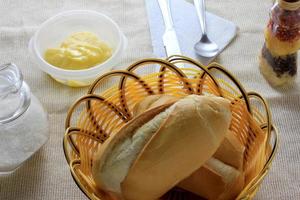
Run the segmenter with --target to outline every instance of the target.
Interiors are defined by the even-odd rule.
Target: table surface
[[[64,122],[68,108],[76,99],[86,93],[87,88],[73,89],[62,85],[52,80],[49,76],[37,69],[29,57],[27,46],[30,38],[41,23],[51,16],[65,10],[78,9],[90,9],[102,12],[113,18],[120,26],[129,40],[128,49],[121,62],[115,69],[123,69],[129,64],[139,59],[153,56],[145,4],[143,0],[128,0],[124,1],[114,0],[100,0],[96,1],[86,0],[17,0],[11,1],[5,0],[0,2],[0,63],[14,62],[20,67],[26,80],[33,92],[41,101],[49,115],[50,129],[50,137],[45,146],[13,174],[0,178],[0,199],[11,200],[52,199],[85,199],[85,197],[77,187],[71,177],[68,166],[65,160],[62,147],[62,140],[64,132]],[[240,31],[237,37],[229,47],[216,60],[227,67],[240,80],[247,90],[253,90],[262,94],[268,101],[273,112],[273,121],[278,126],[280,133],[280,148],[270,172],[264,181],[255,199],[300,199],[300,136],[299,132],[300,124],[300,91],[298,78],[294,87],[287,89],[275,89],[269,86],[260,74],[258,67],[258,55],[263,43],[263,31],[268,18],[268,10],[272,4],[272,0],[246,0],[242,1],[230,0],[213,0],[207,2],[207,10],[232,21],[239,26]]]

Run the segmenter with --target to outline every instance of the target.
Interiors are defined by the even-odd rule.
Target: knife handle
[[[168,0],[158,0],[159,6],[160,7],[163,18],[165,25],[165,29],[168,30],[173,29],[173,22],[171,14],[170,3],[170,1]]]

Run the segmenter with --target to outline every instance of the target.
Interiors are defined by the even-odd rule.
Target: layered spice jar
[[[270,14],[270,19],[267,26],[265,30],[265,42],[260,55],[260,71],[271,85],[276,86],[280,86],[292,84],[297,74],[297,52],[300,47],[300,0],[279,0],[272,8]]]

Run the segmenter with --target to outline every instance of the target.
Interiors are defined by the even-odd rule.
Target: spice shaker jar
[[[13,64],[7,64],[3,65],[0,65],[0,174],[7,174],[12,172],[18,168],[21,164],[32,156],[48,139],[48,123],[47,114],[36,97],[31,93],[29,87],[23,80],[23,76],[17,66]]]
[[[297,52],[300,47],[300,0],[278,0],[271,9],[269,22],[265,30],[265,42],[261,52],[260,59],[260,71],[271,85],[276,86],[281,86],[291,84],[294,80],[296,76],[297,72]]]

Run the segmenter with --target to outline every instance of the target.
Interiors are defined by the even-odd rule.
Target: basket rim
[[[179,75],[185,76],[181,69],[177,68],[176,65],[177,62],[194,64],[207,73],[213,80],[217,82],[214,77],[210,72],[212,70],[218,70],[225,74],[239,89],[242,94],[240,98],[244,99],[247,106],[248,112],[252,115],[252,111],[250,102],[250,98],[256,98],[261,101],[264,106],[267,117],[267,122],[265,127],[261,127],[262,129],[267,128],[267,144],[271,143],[270,142],[271,136],[274,136],[274,144],[271,152],[261,172],[256,175],[244,188],[241,192],[236,199],[250,198],[251,191],[255,193],[263,179],[267,174],[271,166],[271,163],[273,160],[278,148],[278,144],[279,140],[278,135],[278,130],[275,125],[272,124],[271,112],[268,104],[266,100],[259,94],[255,92],[246,92],[241,83],[228,71],[221,65],[217,63],[212,63],[206,67],[198,62],[187,57],[175,55],[167,58],[166,60],[155,58],[143,59],[134,63],[127,68],[127,70],[117,70],[107,73],[96,79],[94,83],[90,87],[86,95],[78,99],[70,108],[68,112],[65,125],[65,129],[66,129],[63,141],[63,148],[66,160],[70,168],[71,174],[77,185],[88,198],[95,200],[100,200],[100,199],[88,191],[85,187],[81,182],[73,167],[73,161],[80,162],[80,158],[76,160],[71,160],[69,155],[67,151],[67,145],[72,145],[73,142],[69,140],[70,129],[75,128],[70,126],[70,120],[72,116],[72,113],[77,104],[87,99],[92,98],[102,98],[102,97],[93,93],[95,88],[100,85],[103,80],[111,76],[118,75],[123,75],[119,85],[119,89],[122,89],[123,85],[126,80],[124,73],[134,78],[142,78],[135,74],[133,76],[133,71],[140,65],[149,62],[158,62],[167,67],[172,68],[179,71]],[[162,66],[160,70],[164,70]]]

